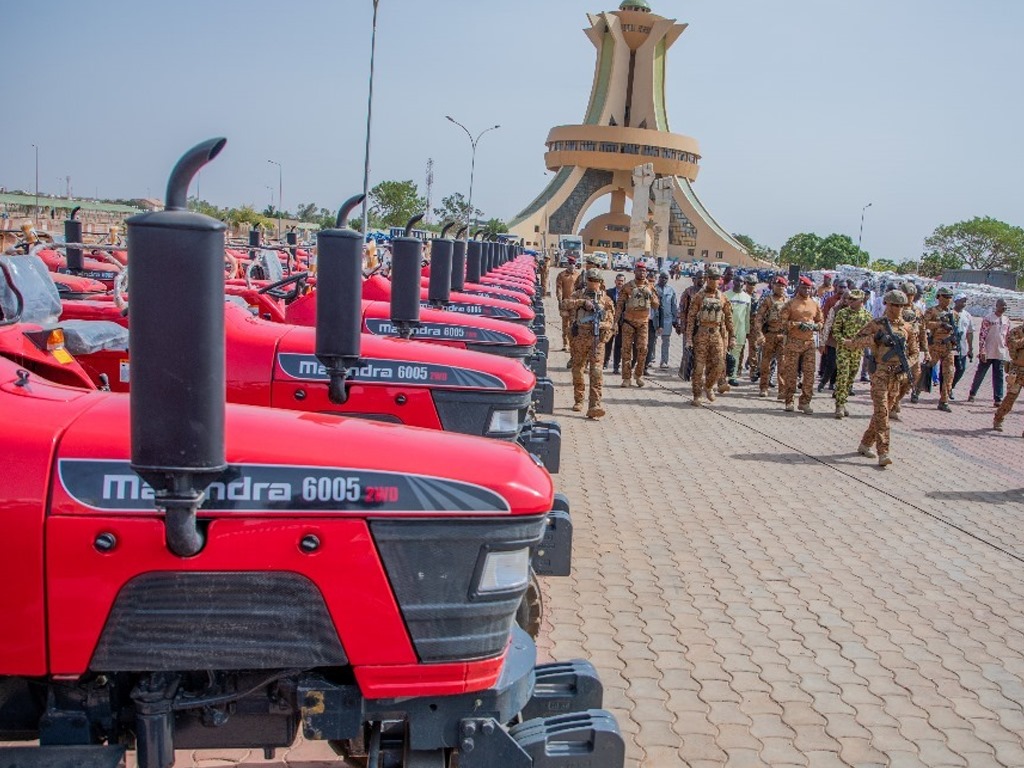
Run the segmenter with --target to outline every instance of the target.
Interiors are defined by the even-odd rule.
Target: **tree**
[[[312,203],[300,204],[297,208],[296,215],[299,220],[303,222],[315,222],[318,220],[317,211],[317,204],[310,202]]]
[[[947,269],[958,269],[963,266],[963,262],[955,254],[944,254],[937,252],[932,252],[922,257],[919,267],[918,272],[921,276],[933,278],[941,277],[942,272]]]
[[[948,268],[966,267],[979,270],[1000,269],[1016,272],[1019,280],[1024,279],[1024,229],[990,217],[976,217],[970,220],[937,227],[924,243],[926,258],[936,257],[929,264],[957,264]]]
[[[188,199],[188,210],[223,220],[227,212],[223,210],[205,200],[201,200],[193,196]]]
[[[733,237],[742,244],[753,258],[770,263],[777,263],[779,258],[779,252],[765,245],[757,243],[752,237],[744,234],[733,234]]]
[[[901,271],[897,263],[889,259],[882,259],[873,260],[870,265],[870,268],[875,271],[889,271],[894,272]]]
[[[822,239],[814,233],[799,233],[789,238],[783,245],[779,253],[780,264],[798,264],[807,269],[816,268],[822,244]]]
[[[497,218],[491,218],[481,225],[485,231],[497,234],[508,232],[508,227],[507,223]]]
[[[823,238],[813,233],[800,233],[789,238],[780,251],[779,257],[782,264],[799,264],[805,269],[834,269],[840,264],[845,264],[866,267],[870,260],[869,254],[858,247],[848,235],[835,233]]]
[[[899,263],[897,271],[903,274],[914,274],[918,272],[919,266],[918,262],[914,260],[906,260]]]
[[[411,180],[404,181],[387,181],[381,182],[372,188],[369,192],[371,223],[378,227],[405,226],[409,219],[424,212],[426,200],[418,194],[417,185]]]
[[[443,198],[439,206],[434,208],[433,212],[437,220],[446,223],[452,221],[464,223],[471,219],[475,220],[480,218],[483,214],[481,210],[475,207],[471,210],[468,202],[461,193],[456,192]]]

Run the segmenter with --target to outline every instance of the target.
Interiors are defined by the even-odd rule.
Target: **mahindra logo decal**
[[[498,331],[461,325],[438,323],[421,323],[414,331],[414,338],[418,339],[452,341],[462,341],[479,344],[515,344],[516,340],[512,335]],[[370,318],[365,321],[366,328],[371,334],[386,336],[398,336],[398,330],[388,319]]]
[[[415,512],[441,514],[503,514],[511,511],[503,496],[479,485],[441,478],[361,469],[282,465],[246,465],[231,465],[208,486],[200,510],[220,512],[286,512],[352,514],[383,512]],[[98,510],[123,511],[153,511],[156,498],[155,490],[131,469],[129,462],[121,460],[61,459],[58,464],[59,481],[66,493],[78,504]]]
[[[488,373],[452,366],[411,361],[376,359],[361,359],[359,363],[346,369],[346,378],[355,383],[384,383],[437,388],[506,390],[505,383],[498,377]],[[278,357],[278,368],[287,376],[294,379],[313,381],[327,381],[329,377],[326,369],[314,355],[297,353],[281,353]]]

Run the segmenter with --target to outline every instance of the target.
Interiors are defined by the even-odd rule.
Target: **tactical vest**
[[[697,322],[701,325],[721,325],[724,315],[724,303],[725,299],[721,295],[711,296],[706,295],[702,300],[701,306],[697,314]]]
[[[781,331],[781,312],[786,302],[785,298],[776,301],[773,297],[768,297],[770,304],[764,318],[764,330],[777,333]]]
[[[628,297],[625,302],[625,308],[627,311],[642,310],[649,310],[652,303],[650,297],[642,294],[640,290],[641,286],[637,285],[630,292]]]
[[[872,353],[876,364],[883,364],[889,366],[899,366],[899,359],[894,355],[890,355],[893,346],[886,343],[876,335],[872,349]],[[896,323],[890,322],[894,335],[901,336],[904,340],[904,347],[907,348],[908,337],[911,332],[911,327],[906,323]],[[888,359],[885,358],[889,355]]]

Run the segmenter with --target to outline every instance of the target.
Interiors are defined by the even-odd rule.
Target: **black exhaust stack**
[[[132,305],[129,347],[132,361],[131,412],[131,468],[155,490],[155,505],[164,512],[167,549],[179,557],[192,557],[204,547],[204,537],[197,524],[197,512],[209,483],[225,470],[225,373],[224,270],[225,224],[210,217],[187,211],[187,190],[194,175],[221,152],[227,139],[215,138],[197,145],[180,157],[168,180],[165,210],[137,215],[127,220],[131,267],[128,280]]]
[[[467,227],[464,226],[458,230],[453,248],[451,282],[451,287],[452,291],[461,292],[464,288],[466,273],[466,260],[467,246],[466,241],[462,239]]]
[[[250,250],[249,255],[250,261],[254,261],[257,257],[258,251],[262,246],[261,239],[261,231],[257,226],[249,230],[248,237]]]
[[[72,209],[68,219],[64,223],[65,243],[83,243],[83,223],[75,218],[81,206],[77,206]],[[80,272],[84,269],[82,248],[76,247],[67,247],[66,252],[67,269],[73,274]]]
[[[364,196],[359,194],[346,201],[339,210],[335,228],[320,231],[317,236],[318,264],[316,298],[317,313],[316,326],[316,356],[329,374],[329,398],[333,403],[344,404],[348,396],[346,385],[347,370],[358,362],[361,350],[362,310],[361,300],[363,239],[360,233],[347,227],[349,213],[362,202]]]
[[[441,308],[449,303],[452,278],[454,242],[446,237],[447,232],[455,222],[451,222],[443,227],[439,238],[432,239],[431,246],[430,273],[428,287],[428,299],[433,306]]]
[[[478,230],[469,241],[467,246],[466,261],[466,274],[465,281],[471,283],[479,283],[481,274],[483,255],[483,243],[476,239],[481,232]]]
[[[293,227],[286,234],[286,243],[289,247],[288,271],[289,275],[297,266],[297,248],[298,236]]]
[[[401,338],[409,339],[419,324],[420,311],[421,251],[421,241],[411,236],[412,228],[423,218],[423,213],[410,219],[405,229],[404,236],[392,238],[392,258],[391,279],[392,283],[391,306],[391,319]]]

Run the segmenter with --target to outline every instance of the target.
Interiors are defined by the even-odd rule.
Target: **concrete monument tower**
[[[653,254],[652,233],[662,227],[660,220],[642,228],[634,222],[650,218],[657,192],[659,219],[668,207],[667,255],[685,262],[696,260],[754,264],[752,257],[706,210],[690,186],[697,178],[701,156],[696,139],[670,132],[666,106],[666,53],[688,26],[652,13],[646,0],[624,0],[618,10],[587,15],[591,26],[584,31],[597,50],[594,80],[584,123],[554,127],[546,139],[545,164],[556,175],[541,194],[511,221],[511,231],[532,245],[554,244],[558,234],[582,234],[585,250],[626,251],[632,241],[636,250],[642,236],[646,253],[662,256],[666,250],[664,232],[659,237],[660,254]],[[607,193],[612,195],[610,212],[585,223],[584,216],[593,203]],[[634,223],[625,211],[625,197],[633,199]]]

